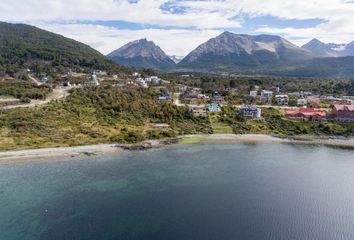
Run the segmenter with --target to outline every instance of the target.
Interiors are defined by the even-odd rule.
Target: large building
[[[290,110],[286,111],[286,117],[297,120],[306,121],[321,122],[326,120],[327,118],[327,112],[323,110],[312,108],[301,108],[303,109],[294,110]]]
[[[354,105],[334,105],[333,109],[332,110],[332,114],[335,120],[345,122],[354,122]]]

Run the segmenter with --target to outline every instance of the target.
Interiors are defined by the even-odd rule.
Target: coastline
[[[0,163],[23,162],[37,160],[52,160],[60,158],[71,158],[81,156],[95,156],[103,154],[119,153],[126,151],[135,151],[162,148],[174,144],[190,144],[212,142],[233,142],[238,143],[243,142],[278,143],[319,145],[333,147],[340,147],[354,150],[354,138],[334,137],[319,137],[299,136],[283,137],[260,134],[246,134],[242,135],[230,134],[197,134],[195,135],[188,135],[178,136],[177,138],[160,140],[150,140],[135,144],[107,144],[89,145],[69,147],[50,148],[8,151],[0,152]]]

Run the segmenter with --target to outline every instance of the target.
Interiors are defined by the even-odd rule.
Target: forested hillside
[[[81,68],[110,69],[118,67],[116,64],[105,58],[105,56],[85,44],[64,37],[35,27],[23,24],[13,24],[0,22],[0,71],[16,72],[19,69],[28,68],[32,67],[35,70],[43,65],[49,65],[54,68],[62,69],[66,67],[77,68]]]

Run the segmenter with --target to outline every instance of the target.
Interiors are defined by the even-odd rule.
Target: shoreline
[[[233,142],[238,143],[247,142],[272,143],[303,144],[318,145],[330,147],[340,147],[354,150],[354,138],[336,137],[320,137],[298,136],[290,136],[284,137],[260,134],[246,134],[242,135],[230,134],[198,134],[194,135],[187,135],[179,136],[175,138],[159,140],[149,140],[135,144],[106,144],[88,145],[68,147],[50,148],[8,151],[0,152],[0,163],[24,162],[38,160],[52,160],[62,158],[70,158],[82,156],[96,156],[104,154],[117,153],[128,151],[138,151],[161,148],[177,144],[190,144],[214,142]]]

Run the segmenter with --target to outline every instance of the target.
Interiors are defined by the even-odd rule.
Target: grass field
[[[220,121],[219,120],[219,113],[215,113],[211,112],[213,113],[209,113],[209,120],[211,124],[213,131],[213,133],[218,134],[232,134],[233,132],[232,128],[227,124]]]
[[[204,141],[204,138],[196,136],[192,136],[194,137],[189,137],[180,139],[179,143],[182,144],[193,144],[200,143]]]

